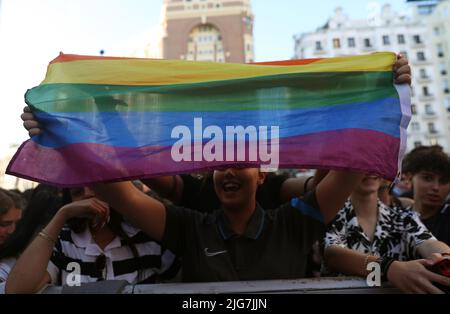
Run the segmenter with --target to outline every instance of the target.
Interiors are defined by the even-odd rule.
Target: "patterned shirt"
[[[153,283],[157,278],[169,279],[177,273],[179,265],[173,253],[163,248],[140,230],[123,221],[122,228],[131,239],[134,244],[139,256],[135,258],[129,245],[118,236],[102,250],[95,242],[88,228],[83,232],[78,234],[67,228],[62,229],[47,268],[53,284],[61,285],[66,284],[66,279],[73,269],[67,269],[71,262],[79,263],[81,270],[81,283],[93,282],[101,280],[127,280],[130,284],[143,283]],[[99,263],[101,256],[104,263]]]
[[[421,244],[427,240],[431,239],[435,239],[431,233],[424,225],[417,214],[411,210],[398,207],[390,208],[378,200],[378,219],[372,242],[367,236],[359,224],[351,201],[347,201],[344,208],[338,212],[337,216],[328,229],[324,241],[324,248],[334,245],[377,256],[388,257],[401,261],[411,260],[419,258],[417,248]]]

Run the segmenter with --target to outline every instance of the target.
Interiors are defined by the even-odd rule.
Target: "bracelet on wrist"
[[[44,239],[45,239],[49,242],[54,246],[56,245],[56,240],[55,240],[51,237],[43,230],[42,231],[38,233],[38,237],[39,236]]]
[[[389,269],[393,262],[397,261],[396,260],[392,258],[386,257],[382,257],[377,260],[377,262],[380,264],[381,276],[382,281],[388,281],[387,274]]]
[[[309,179],[308,177],[304,183],[303,189],[303,193],[305,194],[309,191],[308,188],[309,181],[311,181],[314,177],[315,176],[310,176]]]

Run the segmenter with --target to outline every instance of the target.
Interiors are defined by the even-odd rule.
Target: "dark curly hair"
[[[10,209],[14,207],[14,202],[7,191],[0,188],[0,216],[6,214],[9,210]]]
[[[47,225],[60,207],[61,205],[61,199],[59,195],[59,189],[51,186],[40,184],[33,191],[27,206],[20,221],[18,223],[15,231],[0,248],[0,259],[19,256],[23,250],[27,247],[37,232]]]
[[[437,174],[441,176],[441,180],[445,182],[450,182],[450,157],[444,152],[442,147],[438,145],[433,146],[423,146],[415,148],[411,152],[407,154],[403,160],[402,165],[402,169],[403,173],[414,175],[421,171],[428,171]]]

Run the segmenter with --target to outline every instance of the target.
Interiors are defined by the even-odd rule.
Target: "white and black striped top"
[[[65,227],[60,234],[49,263],[47,270],[54,285],[65,285],[67,276],[74,270],[67,267],[70,262],[77,262],[80,266],[81,274],[80,283],[94,282],[101,280],[127,280],[130,284],[147,283],[152,283],[171,279],[176,275],[179,269],[179,264],[174,254],[168,250],[164,249],[144,233],[123,221],[122,227],[134,244],[139,256],[135,257],[129,245],[116,235],[112,242],[103,250],[96,244],[88,228],[83,232],[78,234]]]

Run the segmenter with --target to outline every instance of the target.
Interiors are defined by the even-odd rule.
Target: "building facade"
[[[446,0],[440,2],[433,10],[431,14],[427,17],[428,31],[428,40],[434,62],[434,71],[432,75],[436,78],[436,93],[437,115],[447,122],[446,130],[447,147],[450,147],[450,62],[450,0]]]
[[[329,57],[371,53],[378,51],[389,51],[401,53],[409,59],[413,72],[412,95],[412,118],[408,130],[408,150],[421,145],[442,145],[446,151],[450,151],[449,135],[450,135],[449,123],[442,98],[444,80],[442,75],[437,75],[436,69],[439,68],[439,57],[436,49],[441,49],[440,42],[440,37],[436,37],[436,42],[432,46],[430,36],[430,26],[431,12],[437,12],[437,8],[449,1],[444,1],[435,8],[418,10],[418,6],[412,8],[412,14],[402,15],[392,10],[391,5],[384,5],[381,9],[372,11],[367,18],[359,20],[349,18],[341,8],[337,8],[332,16],[325,25],[310,33],[304,33],[294,37],[295,43],[295,58]],[[436,17],[436,25],[443,23]]]
[[[253,35],[253,17],[250,0],[164,0],[163,17],[163,28],[165,32],[162,41],[163,59],[178,59],[200,61],[231,62],[237,63],[254,62]]]

